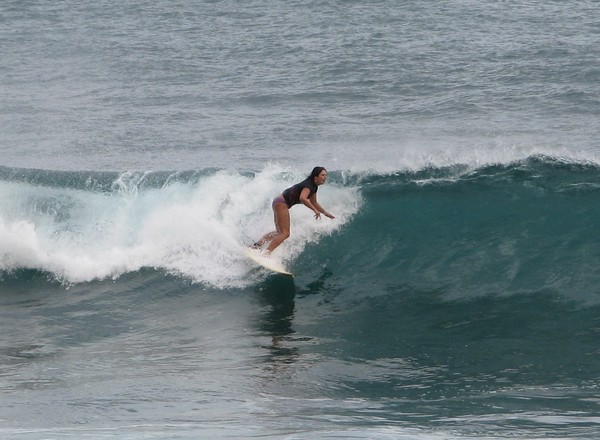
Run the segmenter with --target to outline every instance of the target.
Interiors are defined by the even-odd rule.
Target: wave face
[[[459,165],[382,174],[332,172],[330,182],[319,193],[321,203],[337,215],[337,220],[314,222],[307,209],[293,208],[292,238],[278,251],[279,257],[299,275],[327,267],[349,287],[411,285],[426,289],[442,289],[450,298],[550,291],[578,300],[597,301],[600,251],[596,228],[599,215],[600,172],[596,164],[560,160],[541,156],[505,164],[490,165],[474,169]],[[0,269],[6,274],[22,268],[43,271],[62,282],[73,283],[109,278],[151,267],[219,288],[247,286],[256,280],[238,248],[272,228],[271,196],[302,177],[271,166],[259,173],[208,170],[173,173],[106,173],[0,169],[0,239],[4,245],[0,254]]]
[[[597,301],[599,297],[600,273],[600,249],[596,223],[600,213],[600,175],[598,165],[568,162],[544,157],[533,157],[525,160],[504,165],[492,165],[472,170],[457,166],[366,177],[360,183],[364,205],[354,219],[338,234],[315,247],[304,259],[306,266],[326,256],[332,272],[345,279],[345,287],[363,292],[366,285],[372,291],[381,291],[390,286],[411,285],[424,289],[441,289],[447,296],[461,298],[483,295],[499,295],[548,291],[583,301]]]
[[[599,214],[600,172],[598,165],[534,156],[521,161],[475,168],[459,165],[389,173],[330,172],[330,182],[319,190],[319,201],[338,218],[316,222],[307,209],[292,209],[292,236],[277,252],[296,276],[294,282],[253,269],[239,251],[239,246],[265,232],[272,223],[270,201],[274,194],[303,176],[270,166],[259,173],[209,170],[180,173],[79,173],[0,168],[0,277],[7,344],[3,356],[14,402],[7,413],[16,420],[31,416],[31,392],[43,403],[51,386],[60,399],[50,401],[60,414],[72,414],[64,430],[86,418],[95,419],[109,401],[127,402],[140,409],[129,424],[122,420],[123,406],[115,405],[107,418],[127,438],[140,438],[128,428],[148,425],[168,438],[172,425],[190,439],[201,426],[230,426],[236,436],[251,437],[249,421],[268,420],[270,432],[286,435],[298,414],[317,424],[318,435],[341,429],[339,437],[353,436],[358,425],[367,438],[488,438],[556,436],[556,425],[570,438],[593,438],[597,431],[597,318],[600,307],[600,257],[596,227]],[[145,415],[146,401],[158,402],[162,419],[158,421]],[[82,435],[87,439],[106,434],[101,423]],[[240,410],[230,402],[245,402],[252,414]],[[181,424],[180,414],[189,414],[193,421]],[[198,402],[199,396],[219,396]],[[86,396],[79,394],[83,382]]]

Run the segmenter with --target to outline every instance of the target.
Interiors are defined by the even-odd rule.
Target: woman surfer
[[[286,189],[273,200],[272,207],[274,214],[274,221],[276,230],[265,234],[253,247],[260,247],[269,242],[264,254],[268,255],[284,241],[290,236],[290,218],[289,209],[300,202],[313,211],[315,219],[320,219],[322,214],[331,219],[335,218],[332,214],[325,210],[317,201],[317,194],[318,187],[326,182],[327,178],[327,170],[323,167],[315,167],[310,174],[305,180]]]

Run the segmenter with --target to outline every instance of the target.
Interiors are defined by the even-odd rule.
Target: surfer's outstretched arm
[[[327,211],[319,204],[317,200],[316,193],[309,195],[310,193],[308,189],[304,189],[300,196],[300,201],[306,206],[313,211],[316,219],[320,219],[320,215],[322,214],[331,219],[336,218],[332,214]]]
[[[310,190],[308,188],[304,188],[301,192],[299,197],[299,201],[308,208],[313,211],[316,219],[320,218],[321,211],[318,210],[314,203],[316,202],[316,196],[310,194]]]
[[[331,219],[335,219],[335,216],[330,213],[326,210],[317,202],[316,195],[313,195],[312,198],[311,202],[318,212],[322,213],[322,214]]]

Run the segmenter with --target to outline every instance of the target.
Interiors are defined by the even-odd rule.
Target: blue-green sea
[[[5,0],[0,7],[0,438],[13,440],[140,439],[597,439],[600,435],[600,59],[599,3],[595,1],[347,1],[109,0]],[[272,198],[303,178],[317,165],[328,168],[329,181],[318,189],[318,202],[337,218],[316,220],[303,205],[291,208],[291,237],[273,253],[295,276],[274,275],[248,261],[242,249],[273,228]]]

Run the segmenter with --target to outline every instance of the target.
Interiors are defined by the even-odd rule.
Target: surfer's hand
[[[335,216],[328,212],[325,212],[324,215],[329,218],[331,219],[335,219]]]
[[[321,216],[321,213],[317,211],[316,210],[314,215],[315,219],[319,220]]]

